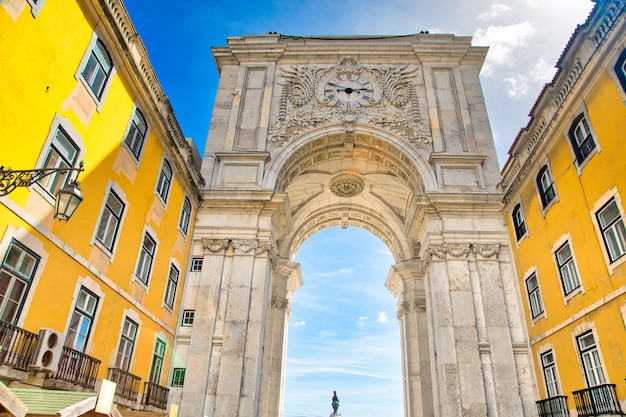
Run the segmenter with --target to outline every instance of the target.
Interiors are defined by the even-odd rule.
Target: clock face
[[[334,76],[327,81],[324,86],[324,96],[325,100],[328,105],[347,109],[354,109],[371,105],[373,102],[377,101],[375,97],[376,93],[376,88],[372,82],[364,76],[347,73]]]

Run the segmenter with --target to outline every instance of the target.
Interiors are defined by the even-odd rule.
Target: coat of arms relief
[[[280,68],[284,81],[280,98],[278,115],[270,127],[269,138],[270,146],[274,145],[281,146],[293,138],[314,128],[335,123],[343,123],[346,133],[353,133],[356,123],[370,124],[387,130],[407,140],[415,146],[432,152],[432,138],[429,125],[422,118],[420,108],[421,101],[418,94],[420,66],[414,65],[390,65],[368,66],[361,65],[357,58],[345,55],[336,65],[328,67],[319,67],[314,65],[284,66]]]

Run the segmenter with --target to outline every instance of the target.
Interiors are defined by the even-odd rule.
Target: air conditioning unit
[[[45,371],[53,373],[57,371],[65,340],[65,336],[62,334],[51,329],[45,328],[41,328],[39,331],[39,335],[33,359],[28,368],[40,371]]]

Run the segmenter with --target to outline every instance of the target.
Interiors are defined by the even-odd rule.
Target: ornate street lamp
[[[72,180],[67,184],[57,193],[55,205],[55,218],[62,220],[68,221],[82,201],[83,200],[77,179],[80,172],[84,171],[82,161],[78,168],[48,168],[28,170],[13,170],[0,165],[0,197],[4,196],[8,194],[18,187],[28,187],[45,177],[57,173],[63,174],[73,171],[77,172],[76,178]]]

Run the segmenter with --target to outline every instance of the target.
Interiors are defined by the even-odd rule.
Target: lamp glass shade
[[[55,212],[55,218],[62,220],[68,221],[75,211],[83,199],[81,192],[76,182],[72,181],[59,191],[56,197]]]

